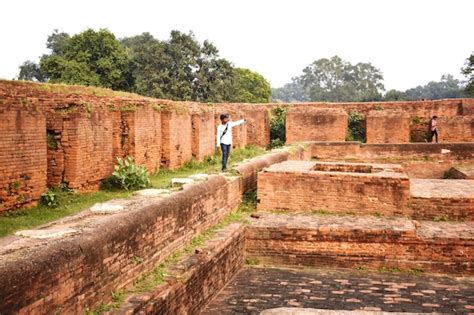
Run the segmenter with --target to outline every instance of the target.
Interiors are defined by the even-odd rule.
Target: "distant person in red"
[[[429,133],[428,142],[430,142],[430,144],[433,140],[433,136],[435,136],[435,140],[437,144],[438,143],[438,139],[437,124],[437,116],[433,116],[431,120],[429,122]]]

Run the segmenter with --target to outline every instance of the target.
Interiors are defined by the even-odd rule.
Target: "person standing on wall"
[[[221,126],[220,124],[217,129],[217,147],[220,147],[222,151],[222,171],[225,172],[227,171],[227,162],[229,157],[232,144],[232,128],[240,125],[246,122],[246,119],[242,119],[237,121],[230,121],[230,116],[227,114],[220,114]]]
[[[433,136],[435,136],[435,140],[437,144],[438,143],[438,139],[437,124],[437,116],[433,116],[431,120],[430,118],[429,125],[429,142],[431,143],[433,140]]]

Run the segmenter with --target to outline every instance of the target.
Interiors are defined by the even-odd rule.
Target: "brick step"
[[[453,219],[474,220],[474,180],[451,180],[429,179],[410,179],[410,197],[409,207],[413,213],[412,216],[417,219],[446,218]]]
[[[474,270],[474,222],[448,222],[414,221],[407,218],[364,216],[313,215],[301,213],[281,214],[263,212],[258,214],[259,218],[253,220],[247,230],[246,243],[246,251],[250,259],[255,259],[265,264],[319,266],[323,265],[347,267],[390,268],[411,269],[441,272],[473,274]]]

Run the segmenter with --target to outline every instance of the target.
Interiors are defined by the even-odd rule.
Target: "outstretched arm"
[[[231,127],[237,126],[245,123],[248,121],[245,119],[241,119],[241,120],[229,122],[230,127]]]

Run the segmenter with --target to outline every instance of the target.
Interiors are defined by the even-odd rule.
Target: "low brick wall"
[[[274,165],[258,174],[258,209],[267,211],[278,210],[303,211],[315,211],[322,210],[341,213],[352,212],[363,214],[408,215],[407,205],[409,197],[409,179],[403,174],[391,171],[375,173],[356,173],[312,171],[317,162],[308,162],[290,161]]]
[[[429,222],[417,223],[404,218],[393,219],[358,216],[335,216],[313,215],[300,216],[261,213],[259,219],[254,219],[246,231],[246,253],[248,258],[257,260],[260,264],[281,265],[300,265],[313,267],[326,266],[336,266],[352,268],[361,267],[377,268],[381,267],[407,269],[416,268],[427,271],[474,274],[474,265],[472,259],[474,255],[474,241],[471,226],[467,224],[450,225],[445,223]]]
[[[362,144],[355,142],[309,142],[312,157],[322,159],[384,159],[393,158],[403,160],[410,160],[414,159],[423,160],[430,159],[459,160],[474,159],[474,143],[416,143],[394,144]]]
[[[134,313],[147,314],[198,314],[214,296],[218,293],[243,265],[244,259],[244,227],[239,224],[232,224],[218,232],[211,240],[206,242],[204,246],[199,248],[200,253],[187,255],[178,262],[172,265],[169,270],[173,275],[166,277],[166,283],[158,286],[151,292],[128,297],[118,310],[110,312],[109,314],[130,314]]]
[[[2,285],[0,292],[0,310],[9,313],[80,313],[86,308],[95,306],[97,302],[108,299],[112,291],[124,286],[141,274],[149,271],[163,260],[171,253],[185,246],[195,234],[206,229],[215,224],[234,209],[236,201],[228,199],[230,195],[228,182],[222,176],[213,176],[206,182],[190,186],[183,191],[176,193],[165,199],[153,199],[139,202],[127,212],[105,217],[96,217],[84,226],[79,223],[80,234],[40,243],[34,240],[19,240],[25,244],[19,249],[1,253],[0,278]],[[133,257],[140,257],[144,262],[138,265],[133,262]]]
[[[237,172],[242,178],[242,193],[252,190],[257,189],[257,174],[263,169],[273,164],[279,163],[288,159],[289,153],[285,151],[280,152],[272,153],[259,157],[258,157],[242,163],[235,168]]]

